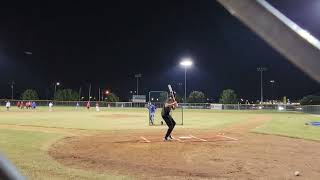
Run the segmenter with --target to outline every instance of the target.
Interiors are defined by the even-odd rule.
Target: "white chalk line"
[[[237,141],[238,139],[227,136],[223,135],[216,135],[216,136],[225,138]]]
[[[180,142],[184,142],[180,139],[178,138],[174,138],[172,135],[172,139],[175,140],[179,141]]]
[[[181,136],[178,138],[183,139],[191,139],[193,137],[187,136]]]
[[[146,138],[142,136],[140,138],[144,140],[145,142],[150,143],[152,141],[150,141]]]
[[[188,135],[191,137],[199,140],[205,142],[207,142],[207,140],[193,136],[194,135]]]

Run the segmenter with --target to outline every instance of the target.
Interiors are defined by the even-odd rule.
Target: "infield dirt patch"
[[[184,138],[170,142],[161,142],[163,131],[158,129],[157,132],[128,132],[109,133],[90,136],[76,136],[62,139],[51,146],[49,154],[61,163],[71,167],[97,171],[102,172],[106,171],[112,173],[132,176],[138,179],[297,179],[318,179],[320,176],[320,151],[315,150],[320,148],[319,142],[268,135],[248,133],[248,129],[258,124],[267,120],[259,117],[237,125],[231,126],[220,132],[204,131],[185,129],[177,129],[173,135],[177,138],[191,135],[207,141]],[[296,169],[302,173],[300,177],[293,176]],[[232,140],[221,136],[236,138],[238,140]],[[140,137],[144,137],[148,142]]]

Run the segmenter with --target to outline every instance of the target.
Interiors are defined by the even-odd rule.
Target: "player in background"
[[[31,108],[31,102],[29,101],[27,102],[26,103],[26,107],[27,109]]]
[[[176,124],[176,123],[170,114],[171,110],[174,110],[178,105],[176,101],[175,101],[171,98],[169,98],[165,104],[162,110],[161,115],[166,124],[167,124],[168,128],[166,135],[165,133],[164,141],[168,141],[173,139],[171,135],[172,132]]]
[[[99,104],[97,101],[96,106],[96,111],[99,112],[100,111]]]
[[[86,106],[89,111],[90,107],[90,102],[88,101],[86,105]]]
[[[32,109],[36,109],[37,105],[36,106],[36,102],[33,101],[31,104]]]
[[[20,107],[20,101],[18,101],[16,105],[19,109]]]
[[[78,109],[80,105],[78,101],[76,104],[76,109]]]
[[[25,105],[23,101],[21,101],[20,105],[20,109],[23,109]]]
[[[148,103],[148,107],[147,107],[149,111],[149,121],[150,125],[154,125],[154,118],[156,111],[156,106],[154,105],[150,102]]]
[[[51,101],[49,104],[49,111],[52,111],[53,103]]]
[[[11,106],[10,101],[8,101],[7,100],[6,105],[7,110],[8,112]]]

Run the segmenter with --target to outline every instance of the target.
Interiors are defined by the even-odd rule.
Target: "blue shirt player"
[[[36,105],[37,107],[36,102],[33,101],[31,107],[32,105],[32,109],[36,109]]]
[[[150,101],[148,104],[149,116],[149,120],[151,125],[154,125],[154,118],[156,111],[156,106],[152,104],[151,103]]]

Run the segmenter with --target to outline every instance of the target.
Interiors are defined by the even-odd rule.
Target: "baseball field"
[[[1,108],[0,115],[0,150],[18,169],[25,176],[29,179],[318,179],[320,175],[320,127],[305,125],[308,121],[320,121],[320,117],[296,112],[279,112],[255,110],[249,111],[184,110],[184,126],[176,126],[173,132],[174,140],[164,143],[162,139],[167,127],[163,126],[149,126],[147,109],[106,108],[99,111],[83,109],[77,110],[71,107],[56,107],[49,113],[48,108],[42,107],[35,110],[21,110],[14,107],[8,112]],[[299,178],[293,174],[299,170]]]

